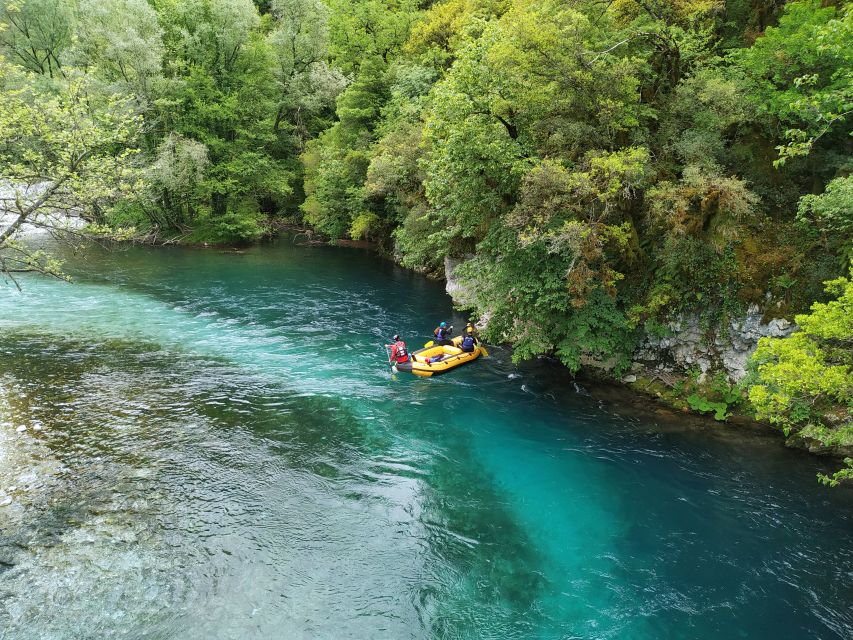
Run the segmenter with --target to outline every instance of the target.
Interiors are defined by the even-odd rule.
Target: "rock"
[[[454,306],[461,309],[473,309],[475,306],[475,300],[474,291],[477,285],[463,284],[456,275],[457,268],[473,256],[467,255],[461,258],[446,256],[444,260],[444,268],[446,281],[445,289],[448,294],[452,298]],[[489,310],[482,311],[481,318],[474,323],[479,331],[485,331],[487,327],[492,314]]]
[[[627,383],[629,384],[634,383],[637,381],[637,376],[635,375],[630,374],[623,377],[622,382]]]
[[[618,363],[618,359],[615,356],[603,361],[595,359],[586,355],[582,355],[579,360],[582,365],[590,368],[608,372],[613,370]]]
[[[482,332],[486,330],[493,314],[489,311],[485,311],[477,322],[474,323],[478,331]]]
[[[775,318],[764,324],[761,309],[756,305],[751,305],[743,316],[731,319],[726,327],[705,329],[699,314],[685,314],[666,325],[671,335],[662,337],[646,336],[633,354],[633,360],[641,362],[644,368],[662,371],[675,371],[683,373],[697,366],[703,374],[711,374],[716,371],[723,371],[731,381],[738,381],[746,375],[747,362],[762,337],[786,337],[798,328],[785,318]]]
[[[22,433],[26,431],[26,426],[22,425],[21,425],[17,427],[16,430],[18,433]]]
[[[474,296],[470,286],[462,284],[456,274],[457,268],[472,256],[466,256],[459,258],[445,256],[444,263],[444,267],[446,282],[445,288],[447,293],[453,298],[454,305],[464,308],[469,308],[473,306],[474,300]]]

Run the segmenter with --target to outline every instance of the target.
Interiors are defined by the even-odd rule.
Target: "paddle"
[[[430,340],[430,341],[424,344],[424,348],[430,348],[430,347],[434,346],[434,341]]]

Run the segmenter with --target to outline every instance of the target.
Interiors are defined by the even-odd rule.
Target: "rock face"
[[[743,317],[731,320],[725,330],[703,328],[698,315],[685,316],[669,324],[670,335],[660,337],[648,335],[635,352],[633,359],[640,367],[667,372],[683,372],[696,367],[704,374],[710,371],[724,371],[731,381],[737,381],[745,376],[747,362],[761,337],[786,337],[798,327],[784,319],[773,319],[766,323],[762,323],[762,314],[758,306],[752,305]]]
[[[779,318],[763,322],[763,315],[758,305],[751,305],[744,316],[730,320],[725,328],[704,326],[698,314],[685,315],[669,324],[666,336],[646,335],[633,355],[634,370],[664,372],[679,375],[697,368],[702,374],[724,372],[733,383],[745,377],[748,359],[756,349],[759,339],[763,337],[785,337],[798,328],[787,320]],[[456,274],[457,267],[473,256],[445,257],[444,264],[447,291],[458,308],[473,308],[474,298],[471,285],[461,284]],[[586,367],[611,372],[616,364],[616,358],[603,362],[581,357],[581,363]],[[477,324],[481,329],[487,325],[490,313],[485,313]]]
[[[446,256],[444,260],[444,266],[446,282],[445,288],[447,293],[451,296],[454,306],[460,309],[470,310],[475,308],[475,302],[471,284],[462,284],[459,280],[456,274],[456,268],[473,256],[468,255],[461,258],[454,258]],[[475,321],[475,326],[481,331],[486,330],[492,313],[489,309],[481,312],[479,320]]]
[[[461,258],[457,258],[446,256],[444,260],[444,268],[446,280],[446,291],[451,297],[456,307],[463,308],[469,308],[473,307],[474,297],[470,287],[462,284],[459,280],[456,274],[456,268],[472,256],[466,256]]]

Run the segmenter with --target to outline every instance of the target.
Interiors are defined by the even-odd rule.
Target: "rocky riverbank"
[[[730,318],[718,326],[708,326],[698,314],[685,314],[666,324],[660,333],[644,335],[632,354],[630,369],[627,373],[617,374],[617,359],[602,361],[589,358],[583,359],[581,375],[597,381],[619,383],[672,409],[738,425],[771,429],[773,425],[757,422],[745,391],[748,362],[762,337],[787,337],[798,327],[786,318],[767,318],[758,305],[751,305],[742,316]],[[457,269],[464,259],[445,258],[446,292],[460,309],[473,307],[472,291],[457,277]],[[853,447],[835,445],[829,446],[795,432],[785,436],[787,446],[805,449],[816,454],[845,457],[853,455]],[[482,326],[488,325],[488,313],[478,323]]]

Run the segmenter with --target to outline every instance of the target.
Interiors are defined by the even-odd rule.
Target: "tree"
[[[592,152],[585,158],[580,170],[570,171],[560,164],[546,160],[529,172],[525,179],[517,205],[505,222],[518,232],[521,246],[539,245],[549,253],[563,256],[567,263],[566,272],[567,287],[574,307],[583,307],[595,290],[602,289],[611,296],[616,296],[616,283],[624,277],[615,267],[613,258],[621,255],[629,243],[631,224],[624,215],[622,207],[644,183],[649,157],[647,148],[637,147],[610,153]]]
[[[617,269],[630,240],[630,226],[621,207],[644,182],[649,158],[646,148],[631,148],[612,153],[590,153],[575,172],[556,162],[545,159],[525,176],[517,205],[484,239],[478,256],[465,265],[463,276],[475,290],[479,309],[490,314],[489,333],[495,337],[512,342],[516,357],[529,357],[542,353],[555,353],[571,370],[577,370],[584,357],[625,360],[633,328],[615,300],[617,283],[624,277]]]
[[[0,183],[3,191],[0,203],[0,272],[14,280],[14,273],[30,270],[60,276],[59,264],[44,252],[31,249],[17,237],[25,224],[41,228],[60,238],[69,237],[85,238],[116,235],[117,231],[100,226],[80,227],[73,220],[100,222],[104,209],[121,199],[133,197],[141,187],[136,162],[137,150],[134,145],[141,126],[141,118],[133,113],[126,97],[115,95],[105,98],[91,92],[85,77],[73,77],[54,91],[36,90],[25,77],[0,59]]]
[[[810,313],[795,316],[800,329],[786,338],[762,338],[751,360],[755,379],[749,390],[749,398],[755,408],[758,418],[767,420],[781,428],[786,435],[817,442],[828,448],[841,448],[853,446],[853,279],[841,278],[826,283],[827,292],[836,298],[826,303],[813,303]]]
[[[78,64],[86,68],[94,65],[96,73],[110,82],[120,83],[122,89],[148,100],[152,97],[152,82],[161,76],[164,51],[162,38],[163,32],[158,23],[157,14],[153,7],[145,0],[81,0],[79,4],[79,16],[75,51]]]
[[[194,219],[209,200],[210,195],[204,181],[210,164],[208,149],[200,142],[172,133],[160,145],[155,161],[148,167],[147,176],[151,192],[149,196],[150,200],[158,205],[155,211],[149,211],[149,217],[163,229],[183,229],[189,221]]]
[[[294,129],[297,151],[303,151],[307,140],[314,137],[329,125],[336,98],[346,85],[346,80],[338,70],[330,68],[327,63],[329,56],[329,10],[320,0],[276,0],[272,5],[272,12],[276,19],[276,25],[267,38],[276,60],[274,76],[279,87],[279,103],[274,123],[275,130],[285,126]]]
[[[734,176],[721,176],[715,168],[705,169],[692,164],[684,169],[682,180],[677,183],[662,181],[648,191],[652,224],[664,234],[679,236],[689,235],[708,242],[720,253],[740,235],[744,225],[754,213],[758,202],[757,196],[749,191],[744,181]]]
[[[784,127],[785,143],[777,147],[779,154],[776,164],[780,167],[789,158],[808,155],[816,142],[842,123],[853,110],[853,48],[849,45],[853,37],[853,9],[849,6],[838,8],[816,0],[801,0],[787,3],[778,27],[769,27],[753,47],[737,52],[735,59],[757,85],[754,97],[761,109],[777,118]]]
[[[464,48],[464,43],[478,37],[489,19],[500,16],[506,9],[508,4],[502,0],[445,0],[431,5],[413,25],[410,36],[405,46],[406,51],[417,56],[420,62],[442,69],[449,69],[458,52]]]
[[[410,28],[415,18],[418,4],[415,0],[329,0],[331,11],[330,24],[331,54],[337,67],[347,74],[357,73],[363,61],[378,57],[386,65],[392,62],[408,38]]]
[[[809,229],[814,225],[822,234],[826,247],[831,251],[836,251],[841,255],[845,265],[853,259],[853,175],[837,178],[829,182],[824,193],[818,195],[812,194],[805,195],[800,199],[797,216],[799,221]]]
[[[194,65],[207,69],[223,81],[239,64],[253,33],[261,24],[256,6],[249,0],[164,0],[158,3],[158,10],[165,33],[167,50],[173,63],[177,66],[176,71],[181,72],[182,65]]]
[[[355,81],[337,98],[337,110],[338,122],[309,145],[303,157],[306,175],[305,189],[307,198],[301,207],[307,222],[333,238],[340,238],[348,234],[355,219],[361,217],[360,227],[364,229],[365,215],[369,213],[365,199],[364,188],[369,162],[369,149],[375,138],[374,131],[381,114],[381,110],[388,98],[388,87],[385,62],[375,57],[363,61]]]
[[[193,0],[187,3],[168,0],[157,6],[165,30],[164,39],[168,61],[164,94],[156,100],[157,118],[166,135],[175,134],[181,139],[197,143],[205,147],[209,163],[195,192],[178,199],[185,203],[207,199],[183,210],[169,211],[174,202],[167,198],[158,198],[156,205],[164,208],[162,218],[191,227],[195,241],[225,242],[254,240],[262,234],[263,213],[274,214],[292,194],[292,149],[284,140],[285,132],[275,128],[278,103],[274,53],[263,30],[264,24],[251,0]],[[184,175],[194,175],[198,153],[173,155],[171,166]],[[184,171],[173,164],[184,160],[192,164]]]
[[[0,53],[4,54],[12,61],[29,70],[52,78],[62,74],[63,54],[71,45],[74,28],[74,4],[69,0],[1,0],[0,5],[0,23],[4,28],[0,30]]]

